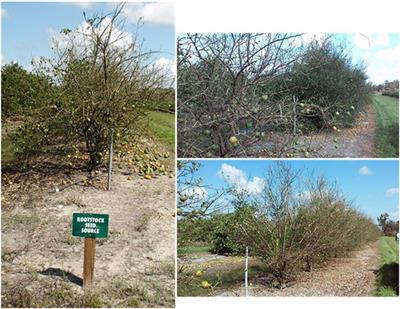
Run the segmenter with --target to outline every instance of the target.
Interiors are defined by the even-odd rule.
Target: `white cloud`
[[[370,38],[366,35],[360,33],[356,33],[354,37],[354,43],[358,48],[362,49],[366,49],[370,48],[371,44],[371,42]]]
[[[354,43],[358,48],[363,49],[368,49],[379,46],[388,46],[389,42],[389,33],[356,33],[354,37]]]
[[[195,187],[190,187],[182,190],[180,193],[181,196],[186,196],[193,201],[200,201],[204,199],[208,196],[207,190],[205,188],[197,186],[193,186]]]
[[[358,171],[359,174],[363,176],[368,176],[372,175],[372,171],[366,166],[362,166],[364,167],[361,167]]]
[[[70,32],[66,33],[58,32],[51,28],[48,29],[48,32],[51,38],[53,46],[51,47],[57,46],[62,49],[67,48],[74,46],[78,49],[82,49],[89,48],[94,45],[94,39],[92,35],[93,30],[99,34],[104,32],[108,34],[111,30],[111,36],[110,41],[114,48],[125,49],[132,45],[134,41],[132,34],[122,31],[115,27],[110,27],[111,23],[111,18],[107,17],[102,20],[102,21],[99,27],[94,30],[89,23],[85,22],[78,26],[78,28]],[[103,37],[107,37],[105,34]]]
[[[84,2],[73,1],[64,3],[65,5],[69,5],[78,7],[82,9],[87,9],[93,7],[93,5],[96,3],[94,2],[89,1],[85,2]]]
[[[374,53],[369,53],[366,58],[366,62],[368,65],[367,69],[367,73],[370,79],[373,83],[378,84],[382,83],[386,80],[390,81],[399,78],[400,67],[400,63],[398,60],[398,56],[400,53],[400,45],[389,48],[384,48]]]
[[[1,9],[1,15],[2,17],[6,17],[7,15],[8,14],[6,9],[2,8]]]
[[[233,166],[223,163],[221,167],[217,174],[220,177],[231,186],[238,192],[246,192],[252,195],[260,195],[266,184],[266,182],[263,178],[255,177],[250,181],[249,181],[245,173],[241,170]]]
[[[375,57],[381,60],[386,61],[393,61],[398,60],[399,55],[400,51],[400,45],[394,46],[396,47],[382,49],[375,53]]]
[[[313,194],[309,191],[307,190],[302,192],[301,192],[297,195],[299,195],[299,199],[303,200],[307,200],[311,199],[312,195]]]
[[[176,68],[175,62],[176,61],[172,59],[168,59],[163,57],[162,58],[158,58],[155,62],[155,66],[164,69],[166,69],[172,72],[175,72],[175,66]]]
[[[386,46],[388,45],[390,40],[389,35],[389,33],[378,33],[373,35],[373,44],[376,45],[381,45]]]
[[[161,75],[165,76],[165,86],[169,87],[175,80],[176,63],[174,59],[169,59],[162,57],[157,59],[154,63],[155,68],[159,71]]]
[[[399,194],[399,188],[391,188],[387,190],[385,195],[387,196],[385,197],[392,197]]]
[[[162,25],[174,25],[174,7],[173,3],[169,2],[154,2],[136,3],[130,2],[132,3],[127,3],[123,11],[124,16],[131,22],[137,22],[141,18],[145,22]]]

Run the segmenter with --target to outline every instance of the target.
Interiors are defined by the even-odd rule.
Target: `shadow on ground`
[[[377,273],[378,275],[378,279],[381,286],[389,287],[393,289],[396,293],[398,296],[399,294],[399,264],[394,262],[389,264],[385,264],[379,269]]]
[[[48,269],[39,272],[39,274],[41,274],[47,276],[55,276],[63,278],[71,282],[80,286],[84,285],[83,284],[83,279],[75,275],[70,272],[57,268],[46,268]]]

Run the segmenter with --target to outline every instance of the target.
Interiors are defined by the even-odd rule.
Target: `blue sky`
[[[95,2],[71,3],[31,2],[20,2],[12,3],[2,2],[2,48],[1,52],[2,64],[14,61],[29,69],[32,58],[43,56],[50,57],[54,54],[51,49],[51,38],[59,33],[62,28],[76,29],[84,21],[83,10],[89,19],[94,12],[110,13],[117,3]],[[125,31],[134,34],[139,16],[143,17],[144,24],[139,33],[139,38],[144,40],[144,48],[162,52],[154,55],[153,60],[170,67],[174,66],[175,48],[174,10],[172,4],[152,3],[128,3],[123,13],[126,18],[126,24]]]
[[[400,58],[400,39],[398,33],[354,33],[350,34],[337,34],[338,38],[342,37],[349,43],[349,50],[355,62],[364,62],[367,66],[367,71],[370,81],[376,84],[383,83],[386,79],[390,81],[395,79],[399,79],[400,65],[399,56]]]
[[[285,160],[296,169],[301,169],[309,171],[313,170],[316,176],[322,173],[331,180],[337,182],[339,186],[348,196],[354,203],[357,208],[369,216],[373,218],[384,212],[388,213],[394,218],[398,218],[398,213],[399,197],[398,192],[399,184],[398,173],[399,169],[397,160]],[[235,182],[253,189],[253,192],[257,192],[257,186],[262,185],[261,179],[265,177],[266,171],[273,160],[199,160],[202,166],[198,174],[203,180],[204,184],[219,188],[224,188],[227,184],[225,181],[218,173],[223,167],[226,174],[230,173]]]

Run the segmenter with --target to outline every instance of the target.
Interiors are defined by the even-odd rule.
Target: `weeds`
[[[139,220],[137,226],[136,224],[135,230],[138,232],[143,232],[147,230],[148,228],[149,223],[151,218],[151,215],[147,213],[144,213]]]

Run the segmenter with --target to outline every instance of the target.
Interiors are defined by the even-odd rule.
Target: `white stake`
[[[248,248],[246,245],[246,249],[245,266],[245,295],[247,298],[248,294]]]
[[[111,188],[111,184],[112,166],[113,148],[113,133],[114,129],[111,129],[110,132],[110,139],[109,156],[109,161],[108,178],[108,190],[112,189]]]
[[[297,122],[296,124],[297,119],[295,118],[297,118],[296,107],[296,103],[297,101],[295,96],[293,96],[293,135],[296,135],[297,131]]]

